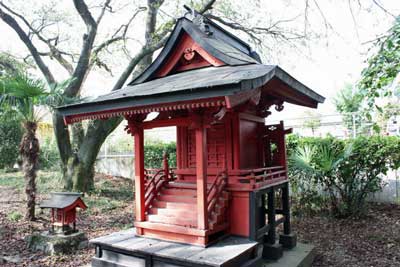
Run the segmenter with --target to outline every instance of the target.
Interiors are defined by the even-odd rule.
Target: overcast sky
[[[300,81],[327,98],[326,103],[319,108],[318,112],[322,114],[329,114],[334,112],[331,100],[346,83],[356,83],[364,66],[368,55],[368,51],[372,46],[371,40],[385,33],[393,23],[393,18],[375,5],[372,0],[317,0],[311,1],[307,27],[310,38],[301,42],[297,42],[295,47],[285,43],[264,39],[268,48],[256,47],[264,56],[264,63],[271,64],[278,64]],[[231,1],[223,0],[229,2],[229,6],[247,18],[247,23],[259,26],[267,26],[277,20],[293,20],[283,26],[302,32],[304,28],[304,0],[253,0],[249,2],[240,0]],[[93,96],[105,93],[111,88],[116,78],[127,62],[127,58],[121,58],[121,52],[116,50],[114,56],[107,58],[112,66],[115,77],[111,77],[103,71],[97,72],[88,77],[88,81],[85,86],[84,94]],[[0,20],[0,50],[19,55],[26,55],[27,51],[13,31]],[[84,27],[75,13],[71,1],[61,0],[57,4],[58,8],[71,17],[71,24],[78,24],[64,30],[78,33],[68,45],[80,48],[80,37]],[[126,20],[133,11],[132,8],[121,11],[118,15],[107,14],[103,20],[104,29],[101,34],[105,35],[110,34],[117,24]],[[41,4],[52,2],[45,0],[10,0],[4,2],[24,8],[22,11],[30,17]],[[139,16],[134,28],[130,32],[131,37],[138,40],[132,41],[130,49],[133,54],[139,46],[139,42],[143,40],[144,16]],[[400,14],[400,0],[377,0],[381,5],[393,14]],[[286,107],[284,112],[274,115],[272,119],[301,116],[303,109]],[[181,6],[185,1],[175,1],[169,0],[162,12],[166,20],[176,5]],[[59,68],[55,74],[62,79],[66,74]],[[100,1],[91,0],[90,4],[94,5]],[[143,1],[138,0],[136,5],[144,5]],[[249,37],[242,33],[236,33],[245,38]]]

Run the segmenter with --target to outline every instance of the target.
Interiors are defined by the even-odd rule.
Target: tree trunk
[[[25,132],[22,138],[20,145],[20,152],[22,159],[22,167],[26,184],[25,190],[26,194],[27,202],[27,208],[25,218],[31,221],[35,220],[35,210],[36,188],[36,174],[38,166],[39,152],[39,142],[36,136],[37,122],[23,122],[23,127],[25,128]]]
[[[66,190],[73,190],[79,192],[89,192],[94,189],[94,166],[99,151],[107,136],[119,125],[123,118],[113,118],[106,121],[94,121],[89,125],[85,135],[80,142],[78,150],[73,152],[67,160],[62,162],[63,176]]]

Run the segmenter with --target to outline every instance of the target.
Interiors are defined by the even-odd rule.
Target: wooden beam
[[[195,129],[196,151],[196,174],[197,196],[197,214],[198,228],[206,230],[208,229],[208,222],[207,199],[207,142],[206,129],[201,122],[201,126]]]
[[[138,127],[134,133],[135,168],[135,197],[136,221],[145,221],[145,202],[144,181],[145,177],[144,162],[144,132],[143,127]],[[138,228],[138,234],[142,234],[140,228]]]
[[[261,88],[257,88],[252,90],[248,90],[243,92],[228,96],[225,96],[225,100],[227,108],[230,109],[234,108],[250,100],[251,104],[256,106],[259,103],[261,94]]]
[[[268,192],[268,201],[267,199],[268,205],[268,221],[269,229],[268,234],[266,237],[266,243],[271,244],[275,244],[276,238],[276,222],[275,203],[275,190],[272,186],[270,192]]]
[[[142,123],[144,129],[150,129],[160,127],[179,126],[186,126],[190,125],[191,121],[190,118],[186,117],[180,117],[182,118],[178,118],[166,119],[158,120],[146,121]]]

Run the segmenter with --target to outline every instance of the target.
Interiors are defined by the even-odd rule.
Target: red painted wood
[[[259,165],[258,154],[259,149],[258,142],[258,122],[251,121],[244,119],[240,119],[240,137],[239,141],[240,151],[240,168],[244,169],[249,168],[253,168],[262,167]]]
[[[233,165],[232,142],[232,121],[230,116],[226,114],[225,119],[224,125],[225,129],[225,145],[226,155],[225,166],[228,171],[232,169],[233,169]]]
[[[145,177],[144,162],[144,132],[142,127],[137,127],[137,128],[134,134],[135,158],[135,195],[136,221],[145,221],[145,202],[144,181]],[[138,234],[142,234],[139,231]]]
[[[199,68],[207,66],[220,66],[225,65],[222,61],[212,56],[207,52],[191,38],[188,34],[184,33],[181,37],[180,41],[176,46],[172,55],[168,59],[162,68],[158,70],[155,76],[158,77],[163,77],[176,72],[193,69]],[[194,56],[192,60],[185,59],[185,51],[190,50],[194,51]]]
[[[230,233],[236,235],[248,237],[249,235],[249,192],[232,192],[232,199],[230,203]]]
[[[157,230],[146,228],[144,230],[144,235],[146,236],[164,240],[196,245],[202,246],[206,246],[208,242],[206,241],[208,240],[207,236],[188,235],[179,233],[176,228],[172,229],[171,232],[166,231],[163,227],[162,230]],[[181,227],[187,229],[195,229],[181,226],[175,226],[177,227]]]
[[[124,116],[127,118],[134,115],[141,114],[147,114],[151,112],[161,112],[178,110],[182,110],[195,109],[207,107],[221,107],[225,105],[225,97],[216,97],[214,98],[210,98],[198,100],[184,101],[180,101],[172,103],[168,103],[158,104],[143,106],[124,108],[118,108],[116,109],[97,112],[91,112],[79,114],[65,116],[64,121],[65,125],[71,124],[77,122],[84,120],[91,119],[107,119],[113,117],[120,116]]]
[[[236,169],[240,169],[240,143],[240,128],[239,121],[240,121],[239,117],[237,113],[234,113],[232,117],[232,136],[233,156],[233,168]]]
[[[206,230],[208,227],[207,197],[206,193],[207,191],[207,136],[206,129],[203,127],[195,129],[196,145],[196,175],[197,197],[197,222],[198,228]]]
[[[161,127],[181,126],[188,126],[190,125],[192,121],[188,117],[184,117],[182,118],[178,118],[159,120],[155,119],[150,121],[146,121],[142,123],[143,128],[145,129],[149,129]]]

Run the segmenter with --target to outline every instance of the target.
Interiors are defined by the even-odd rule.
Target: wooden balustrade
[[[221,196],[223,191],[225,188],[227,184],[227,174],[225,170],[218,173],[214,181],[208,189],[207,192],[207,210],[209,214],[214,210],[216,204],[217,204],[218,200]]]
[[[283,181],[288,179],[287,176],[286,166],[274,166],[272,167],[267,167],[254,169],[244,170],[237,170],[233,171],[234,175],[230,175],[230,182],[238,184],[248,184],[252,188],[260,187],[277,182]]]

